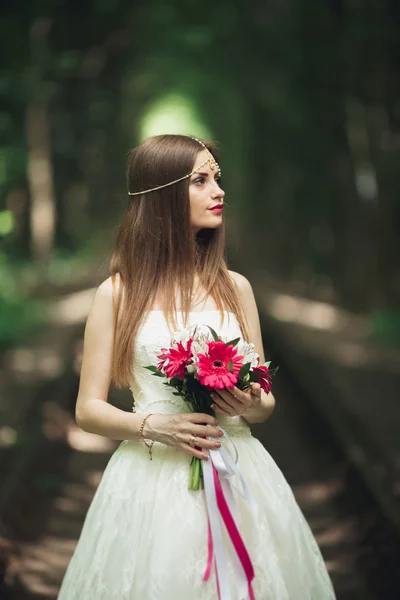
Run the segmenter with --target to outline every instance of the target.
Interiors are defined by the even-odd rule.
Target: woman
[[[267,421],[274,409],[275,399],[254,383],[251,392],[224,389],[215,394],[215,416],[190,412],[186,404],[144,366],[155,363],[162,347],[168,345],[172,332],[182,327],[204,322],[229,339],[239,336],[254,344],[262,365],[265,361],[259,319],[252,288],[246,277],[227,269],[225,258],[225,229],[223,211],[213,207],[225,204],[215,146],[187,135],[162,135],[149,138],[131,152],[127,172],[129,203],[119,231],[111,263],[111,277],[99,285],[86,326],[82,370],[76,409],[77,424],[86,431],[122,441],[108,463],[85,520],[80,538],[63,581],[58,600],[216,600],[219,595],[214,567],[207,581],[202,580],[208,557],[208,524],[204,490],[188,490],[189,462],[194,455],[207,461],[209,450],[223,446],[231,453],[230,443],[216,426],[221,426],[238,449],[238,466],[258,507],[257,520],[237,493],[240,531],[254,567],[253,589],[256,600],[331,600],[335,597],[320,551],[284,477],[262,444],[252,435],[248,424]],[[134,398],[134,412],[126,413],[106,402],[111,379],[119,387],[130,387]],[[222,599],[246,600],[247,596],[237,592],[234,575],[235,563],[230,548],[226,548],[230,588]]]

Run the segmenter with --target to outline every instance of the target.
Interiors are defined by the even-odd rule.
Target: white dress
[[[153,460],[149,460],[148,448],[140,441],[121,441],[109,461],[88,511],[78,543],[63,580],[57,600],[218,600],[214,566],[208,581],[202,581],[207,559],[207,515],[204,490],[188,491],[190,455],[184,451],[156,442],[153,447]],[[238,466],[259,509],[256,523],[241,495],[234,492],[239,512],[239,528],[254,567],[253,588],[256,600],[335,600],[334,591],[318,546],[285,478],[268,452],[252,434],[248,425],[242,417],[217,417],[219,423],[233,441],[239,453]],[[160,348],[169,345],[171,333],[161,311],[153,310],[147,313],[136,339],[134,366],[136,383],[132,388],[137,413],[176,413],[189,411],[185,403],[143,366],[156,363]],[[219,334],[232,338],[242,335],[234,313],[225,312],[222,325],[218,310],[190,312],[189,326],[196,323],[210,324]],[[224,448],[233,456],[232,447],[227,439],[221,438]],[[228,572],[232,573],[232,556],[228,547]],[[232,599],[238,600],[232,575]],[[183,316],[178,312],[178,324]]]

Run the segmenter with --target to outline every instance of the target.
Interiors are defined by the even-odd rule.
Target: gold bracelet
[[[152,460],[152,447],[154,443],[153,439],[150,444],[148,443],[144,437],[143,432],[144,426],[146,422],[146,421],[153,413],[149,413],[144,419],[141,425],[139,433],[140,433],[140,437],[149,449],[150,460]]]

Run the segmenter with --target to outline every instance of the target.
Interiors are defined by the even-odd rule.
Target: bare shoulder
[[[99,326],[104,333],[104,327],[113,327],[113,316],[114,312],[113,293],[113,285],[111,277],[109,277],[100,284],[97,288],[94,295],[87,322],[87,329],[94,326]]]
[[[249,280],[243,275],[237,272],[233,271],[228,271],[228,272],[236,285],[239,296],[243,307],[246,313],[249,311],[253,314],[257,309],[253,289],[251,284]]]
[[[252,292],[252,287],[248,279],[243,275],[237,272],[230,270],[228,270],[228,272],[242,294],[251,294]]]
[[[113,286],[112,277],[110,277],[101,283],[97,289],[97,294],[102,297],[105,298],[112,298],[113,290]]]
[[[92,308],[96,307],[102,311],[113,311],[114,292],[119,293],[121,286],[121,280],[118,275],[114,278],[110,276],[99,285],[96,291],[93,303]]]
[[[94,299],[93,305],[100,305],[104,307],[111,304],[112,306],[113,292],[113,288],[112,279],[113,278],[109,277],[99,285],[96,291]]]
[[[238,290],[238,294],[249,325],[250,340],[255,346],[256,350],[260,356],[261,365],[265,362],[260,321],[258,309],[252,286],[249,280],[241,274],[233,271],[228,271],[236,285]]]
[[[122,281],[120,276],[117,274],[114,276],[110,276],[100,284],[98,288],[98,293],[103,297],[113,298],[113,292],[115,289],[118,293],[122,288]]]

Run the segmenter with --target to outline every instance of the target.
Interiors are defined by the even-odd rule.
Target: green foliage
[[[240,379],[244,379],[249,373],[250,371],[251,363],[250,362],[246,362],[241,368],[239,372],[239,377]]]
[[[147,366],[143,367],[145,368],[152,372],[154,375],[165,379],[166,376],[154,365],[149,365],[151,366]],[[180,395],[182,394],[176,393],[173,394],[176,395]]]
[[[55,286],[71,277],[79,280],[82,262],[61,254],[64,250],[76,255],[101,226],[109,233],[125,205],[124,162],[129,148],[148,135],[164,132],[190,133],[214,139],[220,146],[231,238],[237,252],[271,274],[286,290],[325,300],[362,314],[381,296],[390,306],[396,306],[399,244],[398,143],[399,119],[395,116],[399,97],[397,48],[400,19],[394,3],[358,3],[350,10],[339,9],[339,3],[321,2],[314,5],[297,0],[280,3],[207,3],[205,12],[193,21],[193,3],[166,3],[150,0],[133,8],[129,0],[97,0],[88,11],[85,3],[31,3],[29,10],[9,11],[0,24],[0,30],[7,53],[7,67],[0,73],[0,138],[0,200],[8,210],[0,211],[0,236],[9,236],[12,255],[29,259],[32,253],[29,227],[31,210],[28,160],[48,147],[56,216],[52,257],[44,276]],[[371,317],[372,337],[399,345],[398,316],[375,312]],[[41,104],[50,137],[35,149],[27,129],[27,109]],[[30,300],[1,290],[2,323],[10,324],[7,315],[27,312],[35,311]],[[38,285],[38,271],[35,265],[22,275],[21,287]]]
[[[372,338],[380,342],[400,348],[400,311],[396,310],[376,310],[370,316],[370,331]]]
[[[6,211],[0,211],[0,237],[7,235],[13,230],[14,226],[14,217],[12,212],[8,210],[4,210]]]
[[[6,297],[0,296],[0,348],[2,349],[16,345],[26,339],[28,335],[32,335],[39,331],[41,326],[45,321],[46,307],[45,303],[22,297]]]
[[[46,319],[47,313],[47,303],[37,300],[35,300],[24,294],[18,289],[16,276],[18,269],[13,267],[7,259],[5,255],[0,253],[0,349],[11,347],[21,342],[29,336],[34,334],[39,331]]]

